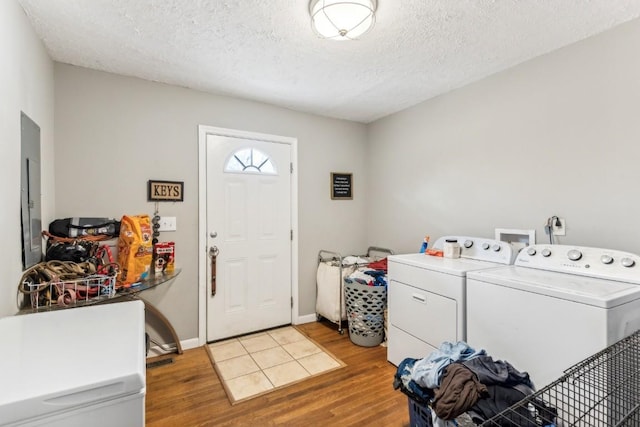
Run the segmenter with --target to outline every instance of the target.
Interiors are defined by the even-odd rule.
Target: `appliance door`
[[[144,407],[145,395],[144,391],[135,395],[122,397],[88,406],[77,407],[70,410],[50,415],[46,415],[39,417],[30,419],[23,422],[12,423],[8,426],[23,427],[111,427],[115,426],[124,427],[140,427],[145,425],[144,411],[139,410]]]
[[[140,301],[132,301],[0,318],[0,335],[3,341],[3,350],[0,357],[0,425],[15,425],[47,416],[56,416],[118,399],[137,399],[145,393],[145,375],[144,304]],[[139,409],[144,417],[144,401]]]

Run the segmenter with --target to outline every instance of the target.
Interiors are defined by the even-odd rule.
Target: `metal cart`
[[[640,426],[640,330],[628,337],[623,339],[568,369],[561,378],[484,422],[481,426],[551,426],[564,427],[568,426],[587,427]]]
[[[323,318],[337,324],[339,334],[344,334],[343,323],[346,319],[346,312],[344,294],[344,277],[352,272],[357,268],[367,264],[354,264],[351,266],[343,266],[343,257],[340,253],[327,250],[320,250],[318,254],[318,270],[316,278],[316,316],[319,321]],[[358,255],[356,256],[368,260],[368,262],[379,260],[394,253],[391,249],[373,246],[369,246],[365,255]]]

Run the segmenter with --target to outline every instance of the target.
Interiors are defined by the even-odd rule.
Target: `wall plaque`
[[[148,201],[184,201],[184,182],[156,180],[148,180]]]
[[[353,182],[351,173],[331,173],[331,199],[336,200],[349,200],[353,199]]]

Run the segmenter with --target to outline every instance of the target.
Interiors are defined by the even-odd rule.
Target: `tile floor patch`
[[[283,345],[283,348],[296,359],[308,356],[315,353],[321,352],[322,350],[312,342],[308,340],[303,340],[305,341],[300,341],[289,344]]]
[[[305,336],[294,328],[292,327],[286,327],[284,328],[280,328],[275,330],[269,331],[269,335],[275,339],[280,345],[284,345],[304,340],[306,340]]]
[[[259,371],[227,381],[226,385],[236,401],[274,389],[275,388],[263,372]]]
[[[232,404],[258,396],[265,393],[344,366],[343,362],[333,356],[293,327],[290,326],[207,345],[214,368],[222,382]]]
[[[239,377],[248,374],[261,370],[250,355],[245,355],[239,357],[222,361],[217,363],[221,375],[223,379],[227,380]]]
[[[292,361],[287,363],[275,366],[264,370],[264,372],[271,382],[276,387],[295,382],[306,377],[312,375],[307,371],[296,361]]]
[[[246,339],[240,339],[242,346],[246,349],[248,353],[252,353],[263,350],[272,348],[280,346],[273,338],[267,334],[263,335],[257,336]]]
[[[228,342],[222,342],[211,344],[208,346],[211,354],[215,362],[218,362],[248,354],[248,353],[239,341],[235,339],[233,339]]]
[[[266,335],[268,333],[263,331],[264,332],[259,332],[247,335],[244,335],[238,338],[240,340],[244,340],[253,338]]]
[[[282,347],[278,346],[278,347],[264,350],[253,353],[250,354],[261,369],[266,369],[278,365],[289,362],[294,360]]]

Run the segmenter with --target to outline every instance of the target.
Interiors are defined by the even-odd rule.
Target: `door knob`
[[[216,238],[217,236],[217,232],[215,231],[211,232],[210,232],[209,236],[212,238]]]

